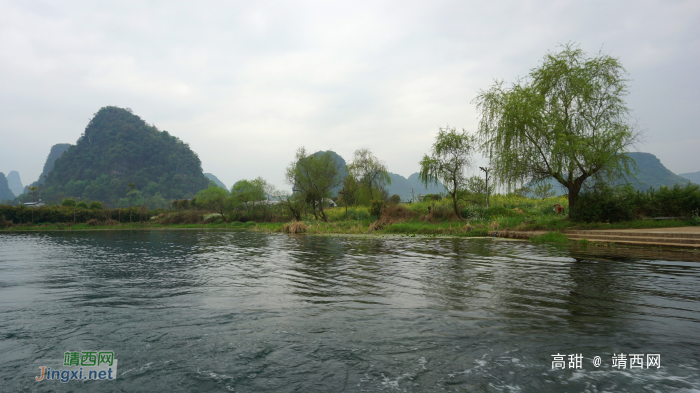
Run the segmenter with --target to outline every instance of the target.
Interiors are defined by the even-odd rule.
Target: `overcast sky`
[[[146,121],[181,138],[199,155],[204,171],[213,173],[229,187],[237,180],[261,176],[279,186],[285,186],[283,173],[300,145],[311,151],[332,149],[348,160],[356,149],[368,146],[393,172],[406,176],[418,171],[418,160],[427,152],[440,126],[453,126],[474,132],[478,119],[472,100],[480,89],[487,89],[495,78],[511,82],[539,65],[544,55],[562,43],[575,42],[591,54],[601,51],[619,58],[631,77],[628,103],[647,138],[636,150],[653,153],[674,173],[700,171],[700,71],[700,1],[404,1],[303,2],[299,1],[197,2],[93,1],[47,2],[25,0],[0,2],[0,172],[19,171],[24,185],[36,180],[53,143],[75,143],[94,113],[108,105],[128,107]]]

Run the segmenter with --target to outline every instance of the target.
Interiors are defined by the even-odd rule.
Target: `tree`
[[[348,205],[354,205],[356,202],[356,196],[358,189],[358,185],[356,181],[353,176],[347,175],[343,181],[343,186],[339,192],[341,202],[345,205],[346,215],[347,216]]]
[[[499,80],[488,90],[479,92],[475,101],[480,118],[478,134],[483,151],[490,157],[496,178],[509,188],[528,182],[536,183],[553,177],[568,190],[569,206],[573,207],[585,180],[593,176],[612,181],[630,174],[635,162],[624,153],[639,139],[640,134],[629,122],[629,110],[623,99],[628,93],[626,73],[618,59],[601,53],[594,57],[589,57],[580,48],[567,43],[560,53],[548,53],[539,67],[532,70],[527,77],[507,87]]]
[[[476,194],[487,194],[487,189],[486,184],[484,178],[477,176],[472,176],[467,178],[465,182],[465,190],[471,193]],[[493,184],[489,184],[488,188],[488,192],[491,193],[493,192],[494,188]]]
[[[247,211],[255,208],[256,204],[261,205],[263,201],[267,201],[267,196],[272,192],[272,186],[267,183],[261,176],[252,180],[241,180],[235,183],[232,188],[231,195],[235,205],[239,205],[242,204]]]
[[[391,184],[391,179],[388,174],[387,168],[385,164],[374,156],[368,148],[363,148],[355,151],[352,162],[348,166],[348,172],[354,177],[357,182],[366,186],[369,192],[370,201],[374,199],[374,193],[375,185],[377,189]]]
[[[541,183],[536,186],[533,192],[536,197],[544,200],[555,195],[552,184],[550,183]]]
[[[476,140],[474,136],[470,135],[464,130],[457,133],[456,129],[448,127],[439,129],[436,140],[431,149],[431,156],[425,155],[420,162],[419,180],[427,187],[429,183],[442,182],[451,198],[454,211],[457,217],[461,217],[457,206],[458,194],[467,185],[467,180],[464,174],[464,170],[472,165],[472,155],[475,149]]]
[[[196,204],[205,207],[205,208],[219,213],[226,223],[227,221],[225,213],[228,203],[228,194],[226,190],[214,184],[206,189],[199,191],[196,197]]]
[[[278,201],[278,204],[288,209],[296,221],[301,221],[303,212],[306,205],[306,201],[300,193],[291,193],[283,191],[275,191],[274,195],[276,200]]]
[[[341,184],[340,168],[336,160],[327,152],[311,156],[307,155],[305,148],[302,147],[297,150],[294,161],[287,168],[285,176],[288,183],[293,186],[294,193],[299,193],[301,199],[311,202],[315,214],[317,208],[323,220],[327,222],[323,207],[324,199],[330,197],[333,189]]]

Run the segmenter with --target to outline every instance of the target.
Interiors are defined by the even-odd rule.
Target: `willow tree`
[[[307,155],[305,148],[302,147],[297,150],[294,161],[288,166],[285,174],[286,180],[293,188],[295,194],[299,194],[298,198],[310,202],[314,209],[314,216],[317,208],[322,219],[327,222],[328,220],[325,214],[323,207],[324,200],[331,197],[333,189],[341,184],[342,181],[339,164],[333,156],[328,151],[320,154],[311,155]]]
[[[443,183],[452,200],[453,208],[457,217],[461,217],[457,204],[459,192],[466,188],[468,181],[463,171],[472,165],[472,158],[476,145],[476,138],[465,131],[457,132],[455,128],[440,128],[435,142],[432,147],[430,156],[425,155],[419,164],[421,168],[419,174],[420,181],[427,187],[429,183],[437,184],[438,180]]]
[[[625,153],[639,139],[639,132],[630,123],[630,111],[623,98],[628,94],[626,72],[618,59],[601,53],[591,57],[573,44],[563,45],[561,53],[548,53],[539,67],[531,70],[527,77],[507,86],[499,80],[488,90],[479,92],[475,100],[480,119],[478,133],[482,148],[494,167],[494,178],[510,189],[528,182],[537,183],[552,177],[568,190],[569,207],[573,207],[586,179],[593,177],[601,181],[614,181],[630,174],[635,162]]]
[[[367,148],[362,148],[355,151],[352,162],[348,166],[348,172],[354,177],[358,184],[366,186],[370,195],[370,201],[374,199],[373,189],[376,188],[379,190],[386,185],[391,185],[391,178],[389,177],[386,165],[381,161]]]

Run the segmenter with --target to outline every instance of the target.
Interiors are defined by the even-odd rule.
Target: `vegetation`
[[[652,188],[644,192],[636,190],[630,186],[614,188],[602,185],[592,190],[583,193],[574,207],[576,221],[585,222],[605,222],[612,223],[652,217],[672,217],[686,219],[696,215],[700,206],[700,185],[688,184],[683,187],[679,185],[668,187],[664,186],[656,190]]]
[[[300,198],[307,202],[312,208],[312,213],[316,216],[317,212],[324,221],[328,221],[324,211],[325,198],[330,198],[333,189],[341,184],[340,169],[336,160],[327,152],[318,155],[310,156],[306,154],[305,148],[301,147],[297,151],[295,159],[288,167],[286,173],[287,182],[294,187]]]
[[[463,171],[472,165],[472,155],[475,149],[476,140],[464,130],[457,132],[455,128],[440,128],[435,142],[432,147],[430,156],[425,155],[420,162],[420,179],[423,184],[442,182],[451,198],[455,216],[459,217],[458,202],[458,194],[464,191],[467,184],[467,179]]]
[[[498,181],[510,187],[528,182],[538,182],[552,177],[568,190],[569,203],[573,207],[586,179],[593,177],[599,182],[612,181],[631,174],[633,162],[625,153],[637,140],[638,134],[629,123],[629,111],[623,99],[628,92],[626,73],[618,59],[600,53],[595,57],[588,57],[582,50],[568,44],[561,52],[547,55],[541,66],[532,70],[528,77],[507,87],[500,80],[488,90],[480,92],[475,100],[480,115],[479,134],[483,149],[494,165],[494,174]]]
[[[414,235],[495,236],[504,231],[538,231],[532,242],[567,242],[566,229],[642,228],[700,224],[700,186],[684,183],[645,153],[626,153],[639,134],[628,123],[628,110],[622,98],[627,94],[625,72],[617,59],[601,54],[591,57],[569,44],[559,53],[551,54],[525,79],[507,87],[500,81],[475,99],[480,115],[478,138],[455,128],[440,128],[433,146],[419,163],[421,171],[406,178],[388,172],[388,167],[367,148],[357,149],[349,165],[333,151],[320,151],[310,155],[301,146],[284,174],[293,192],[278,190],[263,178],[239,180],[228,190],[215,176],[202,174],[200,160],[184,142],[146,123],[126,109],[103,107],[90,122],[76,145],[54,145],[39,180],[19,199],[48,201],[51,206],[36,207],[0,205],[0,227],[3,231],[155,228],[208,228],[327,234],[333,233]],[[493,168],[480,168],[509,190],[527,184],[506,195],[494,194],[494,182],[479,176],[466,177],[465,170],[472,165],[472,156],[477,148],[485,152]],[[653,178],[672,179],[675,186],[644,189],[629,183],[635,160],[642,166],[654,165]],[[8,190],[5,176],[0,172],[0,201]],[[568,196],[556,196],[556,183],[568,189]],[[669,220],[648,220],[661,215]],[[392,184],[401,190],[390,194]]]
[[[53,164],[53,168],[45,177],[44,184],[39,186],[38,197],[49,202],[58,202],[67,197],[101,201],[114,206],[126,204],[132,206],[145,204],[152,208],[167,207],[167,200],[192,196],[209,185],[209,181],[202,173],[200,160],[185,143],[165,131],[161,131],[124,109],[113,107],[104,107],[97,112],[75,145],[68,148]],[[127,196],[126,188],[129,183],[135,184]],[[23,198],[29,198],[26,193]]]
[[[349,173],[359,185],[358,191],[359,195],[354,196],[357,200],[368,201],[372,201],[388,194],[385,187],[391,184],[391,179],[389,175],[385,164],[372,154],[370,150],[366,148],[362,148],[355,151],[353,159],[348,168]]]

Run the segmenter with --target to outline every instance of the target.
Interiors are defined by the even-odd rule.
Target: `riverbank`
[[[538,220],[527,221],[505,220],[480,221],[476,222],[464,221],[452,221],[432,222],[383,218],[379,220],[344,220],[332,222],[314,221],[262,223],[250,222],[223,222],[184,224],[164,224],[149,222],[127,223],[119,223],[112,225],[91,225],[84,223],[23,224],[1,229],[0,233],[12,233],[54,231],[144,230],[214,229],[219,230],[245,230],[270,233],[345,234],[366,235],[443,236],[458,237],[494,237],[529,240],[535,242],[564,243],[571,241],[598,243],[616,243],[623,244],[627,241],[633,241],[635,245],[645,245],[638,241],[618,238],[629,235],[617,233],[617,237],[600,237],[605,232],[626,230],[649,231],[659,230],[674,233],[673,228],[691,228],[700,232],[700,227],[692,226],[693,221],[677,220],[666,220],[662,221],[640,220],[612,224],[606,223],[592,223],[584,224],[570,222],[562,217],[555,217],[545,222]],[[691,243],[689,247],[695,247],[694,243],[689,241],[675,242],[667,240],[655,241],[647,236],[640,240],[656,247],[661,243],[669,243],[669,247],[675,247],[684,242]],[[659,237],[670,237],[666,235]]]

